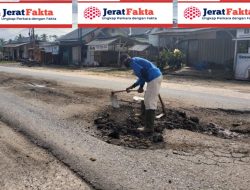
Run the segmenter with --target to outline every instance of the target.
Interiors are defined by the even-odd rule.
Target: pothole
[[[205,123],[200,121],[198,117],[192,117],[188,116],[185,112],[174,109],[166,109],[166,116],[155,120],[155,133],[151,136],[146,136],[142,133],[136,129],[144,126],[144,119],[140,115],[140,106],[135,104],[123,103],[121,107],[117,109],[110,106],[99,112],[98,115],[94,121],[95,126],[99,132],[99,137],[108,143],[112,144],[134,148],[152,148],[152,149],[164,147],[164,138],[163,133],[165,129],[182,129],[214,136],[228,139],[241,137],[243,135],[223,128],[219,126],[214,123]],[[160,115],[160,110],[158,110],[156,115]]]

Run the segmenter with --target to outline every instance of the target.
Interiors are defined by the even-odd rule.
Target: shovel
[[[165,106],[162,99],[160,94],[159,93],[158,97],[160,101],[162,108],[162,113],[156,116],[157,119],[159,119],[163,117],[164,116],[166,116],[166,111]]]
[[[111,98],[112,107],[117,108],[119,108],[120,107],[118,99],[116,93],[126,92],[126,90],[120,90],[118,91],[112,91],[111,93],[110,100]],[[138,90],[131,90],[129,91],[131,92],[135,91],[134,92]]]
[[[112,91],[111,94],[110,98],[111,98],[112,107],[117,108],[121,107],[120,106],[116,93],[125,92],[127,91],[125,90],[120,90],[118,91]],[[166,111],[165,106],[162,99],[160,94],[159,93],[158,97],[160,101],[162,109],[162,113],[156,116],[157,119],[159,119],[165,116],[166,116]],[[140,101],[144,100],[144,98],[136,96],[135,96],[132,98],[136,101]],[[131,92],[135,91],[134,92],[138,90],[130,90],[130,92],[133,91]]]

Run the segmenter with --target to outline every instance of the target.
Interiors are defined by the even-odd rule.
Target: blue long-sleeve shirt
[[[141,86],[139,87],[143,87],[145,83],[145,82],[149,82],[162,75],[162,74],[159,68],[158,68],[151,62],[145,59],[138,57],[134,57],[133,59],[132,57],[131,68],[133,69],[134,73],[138,78],[138,80],[134,83],[134,87],[135,87],[139,85]]]

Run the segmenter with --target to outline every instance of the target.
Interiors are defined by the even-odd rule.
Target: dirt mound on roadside
[[[117,109],[109,107],[101,111],[97,117],[94,122],[97,128],[100,132],[100,135],[106,142],[118,145],[126,146],[134,148],[155,148],[159,147],[164,146],[164,138],[162,134],[165,129],[183,129],[215,136],[222,138],[233,138],[238,136],[238,134],[222,128],[217,125],[213,123],[201,123],[198,117],[190,117],[184,112],[178,110],[172,109],[166,109],[166,116],[155,120],[155,135],[148,137],[143,134],[136,129],[144,126],[144,119],[140,115],[140,108],[130,104],[126,104],[121,106],[121,108]],[[160,114],[158,110],[158,114]]]

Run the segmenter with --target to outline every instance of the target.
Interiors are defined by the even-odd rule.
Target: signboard
[[[47,0],[24,0],[18,1],[0,0],[0,28],[72,28],[72,1],[66,0],[55,0],[51,1]]]
[[[53,53],[51,54],[55,55],[59,54],[59,46],[55,45],[57,46],[52,46],[44,47],[44,51],[47,53]]]
[[[86,1],[78,0],[78,27],[172,27],[173,23],[173,7],[172,0],[160,0],[156,1],[150,0],[142,1],[121,1]]]
[[[90,50],[93,51],[108,51],[109,50],[109,46],[107,45],[92,45],[91,47],[90,45]]]
[[[178,27],[193,28],[200,28],[204,27],[209,28],[213,27],[216,28],[237,28],[250,27],[250,2],[246,0],[223,0],[197,1],[179,0],[178,7]]]
[[[250,79],[250,54],[237,54],[237,62],[235,72],[235,79],[245,80]]]
[[[248,28],[244,28],[246,29],[238,29],[237,32],[237,38],[249,38],[250,36],[250,29]]]

